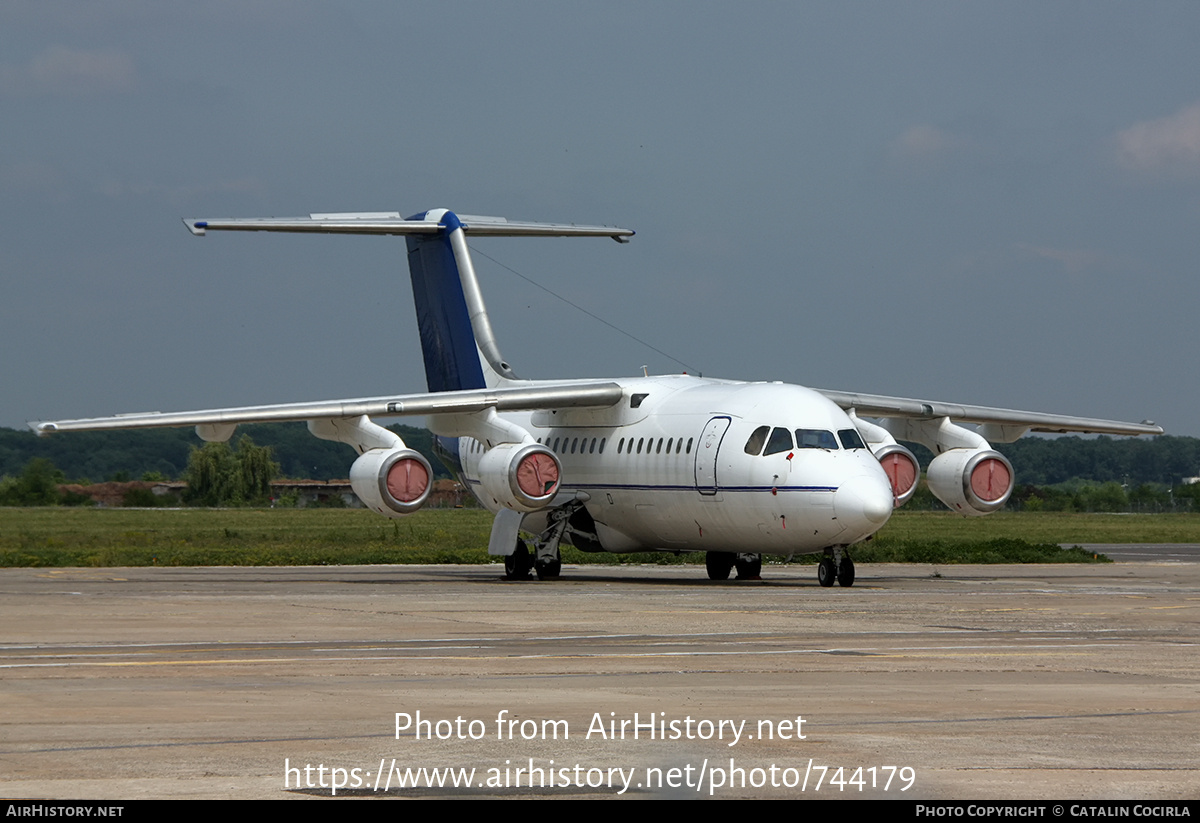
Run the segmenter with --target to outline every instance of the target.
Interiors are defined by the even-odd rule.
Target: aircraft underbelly
[[[768,489],[735,491],[723,490],[719,501],[710,496],[702,498],[693,490],[669,490],[643,491],[623,505],[615,497],[613,504],[605,505],[603,494],[598,504],[594,495],[587,507],[596,521],[628,537],[642,547],[685,551],[718,551],[786,554],[816,551],[838,543],[843,531],[835,516],[832,489],[772,492]]]

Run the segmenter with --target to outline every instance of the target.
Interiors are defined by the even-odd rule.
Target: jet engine
[[[428,462],[419,452],[404,447],[388,449],[371,449],[362,454],[351,466],[350,479],[353,490],[366,506],[376,512],[392,518],[398,518],[416,511],[425,503],[432,487],[433,472]]]
[[[927,469],[927,483],[933,494],[955,512],[971,516],[984,515],[999,510],[1008,499],[1013,488],[1013,468],[1002,454],[990,449],[950,449],[932,460]]]
[[[912,496],[916,489],[920,474],[919,463],[914,455],[906,448],[895,443],[891,443],[878,448],[874,453],[888,477],[893,493],[894,509],[904,505]]]
[[[545,446],[529,443],[524,444],[504,443],[491,448],[480,457],[478,469],[482,487],[481,494],[502,507],[525,513],[540,510],[549,504],[559,489],[561,465],[556,455]]]

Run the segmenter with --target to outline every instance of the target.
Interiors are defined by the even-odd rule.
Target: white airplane
[[[821,586],[852,585],[856,571],[846,549],[873,536],[913,493],[921,473],[917,459],[896,440],[921,442],[936,454],[926,470],[928,487],[949,508],[964,515],[983,515],[1002,508],[1014,487],[1012,465],[987,441],[1010,442],[1030,431],[1160,434],[1159,426],[805,388],[794,385],[709,379],[685,374],[604,380],[529,381],[519,379],[502,357],[485,308],[467,244],[467,236],[605,236],[625,243],[635,232],[622,228],[516,222],[437,209],[406,219],[395,213],[316,214],[294,219],[184,220],[195,236],[218,230],[403,235],[406,241],[427,380],[428,393],[174,413],[157,412],[32,424],[37,432],[190,426],[206,441],[228,441],[239,423],[306,421],[312,435],[349,444],[360,454],[350,468],[351,487],[369,508],[391,518],[417,511],[429,496],[434,473],[426,459],[370,416],[424,415],[439,456],[486,507],[495,513],[488,553],[503,557],[510,578],[559,576],[561,541],[591,552],[704,551],[709,578],[758,577],[763,556],[824,552],[817,571]]]

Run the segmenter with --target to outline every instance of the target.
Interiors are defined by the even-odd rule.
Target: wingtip
[[[196,236],[204,236],[208,225],[206,221],[202,221],[186,218],[182,218],[183,221],[189,232]]]

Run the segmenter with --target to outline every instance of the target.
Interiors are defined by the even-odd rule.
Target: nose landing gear
[[[849,587],[853,585],[855,578],[855,567],[852,559],[844,553],[844,548],[839,546],[826,549],[826,554],[819,563],[817,572],[819,584],[823,587],[832,587],[836,582],[843,587]]]

